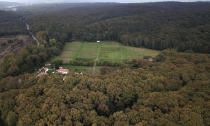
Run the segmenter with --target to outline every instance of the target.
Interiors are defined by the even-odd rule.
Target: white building
[[[65,75],[69,73],[69,70],[67,69],[60,69],[56,70],[58,72],[56,73],[64,74]]]

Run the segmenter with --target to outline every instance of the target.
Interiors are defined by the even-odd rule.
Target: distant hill
[[[18,11],[22,13],[31,15],[32,14],[43,14],[53,12],[57,12],[72,8],[79,8],[86,7],[90,6],[91,7],[99,5],[102,5],[99,3],[42,3],[38,4],[34,4],[26,6],[22,6],[18,7]],[[106,5],[112,5],[117,3],[106,3]]]

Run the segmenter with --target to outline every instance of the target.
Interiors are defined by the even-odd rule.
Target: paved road
[[[27,31],[28,31],[31,36],[35,41],[38,47],[40,44],[38,40],[30,30],[30,25],[26,23],[25,23]]]

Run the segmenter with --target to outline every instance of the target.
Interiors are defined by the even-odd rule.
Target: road
[[[31,36],[35,41],[38,47],[40,44],[38,40],[31,31],[30,29],[30,25],[27,23],[25,23],[27,31],[28,31]]]

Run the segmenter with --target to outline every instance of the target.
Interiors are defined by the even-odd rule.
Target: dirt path
[[[97,55],[93,66],[93,73],[94,75],[96,73],[96,69],[97,63],[99,60],[99,56],[101,51],[102,45],[101,43],[98,43],[97,51]]]

